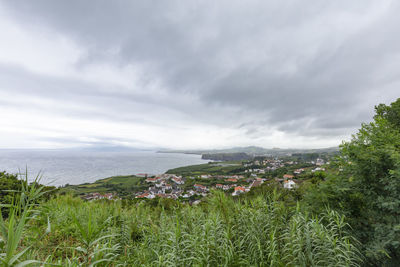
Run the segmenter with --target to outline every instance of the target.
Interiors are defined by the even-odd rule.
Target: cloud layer
[[[362,121],[370,121],[374,105],[382,102],[388,103],[399,97],[400,65],[400,4],[396,1],[309,1],[306,6],[304,1],[167,1],[163,2],[147,1],[23,1],[0,1],[0,30],[2,37],[0,44],[0,121],[2,125],[0,147],[64,147],[99,144],[124,145],[144,147],[203,148],[254,145],[269,147],[320,147],[337,145],[357,129]]]

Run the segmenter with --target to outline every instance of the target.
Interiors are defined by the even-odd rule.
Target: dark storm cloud
[[[117,66],[134,65],[140,67],[150,80],[154,78],[160,81],[164,90],[172,97],[167,100],[144,94],[101,90],[90,85],[76,84],[72,81],[49,81],[37,91],[46,96],[60,93],[68,97],[80,96],[87,103],[105,104],[103,100],[109,98],[109,103],[118,110],[122,109],[119,101],[133,100],[137,103],[153,103],[159,107],[172,108],[203,122],[207,121],[219,125],[230,125],[235,128],[244,128],[250,137],[264,134],[258,127],[274,128],[287,133],[308,136],[340,136],[349,132],[371,117],[373,105],[381,101],[388,102],[399,96],[397,85],[400,69],[396,69],[396,56],[400,54],[400,5],[394,1],[307,1],[290,1],[286,3],[275,1],[48,1],[15,1],[1,1],[9,13],[22,25],[46,27],[68,36],[87,49],[89,53],[77,63],[76,68],[91,64],[106,62]],[[200,103],[180,103],[178,97],[181,93],[193,96]],[[226,112],[230,109],[240,110],[241,114]],[[124,114],[136,113],[125,107]],[[58,87],[57,93],[51,89],[52,84]]]

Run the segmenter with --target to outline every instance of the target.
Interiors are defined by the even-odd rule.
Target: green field
[[[119,194],[120,196],[124,196],[146,189],[148,186],[145,181],[145,178],[139,177],[132,175],[127,176],[118,176],[110,177],[98,180],[93,183],[87,183],[79,185],[70,185],[65,187],[61,189],[61,192],[71,192],[76,195],[80,195],[97,192],[102,193],[114,192]]]
[[[232,161],[228,162],[212,162],[205,164],[186,166],[168,170],[167,173],[171,174],[175,174],[185,176],[193,176],[206,174],[219,175],[223,175],[238,174],[244,170],[241,161]]]

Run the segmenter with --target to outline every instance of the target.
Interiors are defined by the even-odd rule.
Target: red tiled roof
[[[283,178],[294,178],[294,176],[292,175],[287,174],[283,175]]]
[[[150,195],[148,194],[150,193],[146,193],[142,194],[136,197],[139,198],[144,198]]]
[[[245,188],[241,187],[242,186],[237,186],[237,188],[236,186],[234,190],[237,191],[245,191]]]

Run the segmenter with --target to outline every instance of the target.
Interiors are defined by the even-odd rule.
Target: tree
[[[21,181],[19,180],[18,179],[17,175],[11,174],[9,174],[5,172],[0,172],[0,204],[10,204],[13,198],[14,192],[12,191],[20,191],[21,189]]]
[[[372,123],[363,123],[361,129],[352,138],[350,142],[344,142],[341,146],[340,155],[337,159],[337,163],[341,170],[337,175],[331,175],[312,190],[305,197],[305,201],[315,210],[320,210],[323,206],[328,205],[332,208],[339,209],[347,216],[355,234],[361,243],[366,259],[366,263],[370,265],[400,265],[400,127],[400,98],[390,105],[381,104],[375,107],[376,114]]]
[[[7,205],[5,204],[10,204],[15,201],[15,197],[19,195],[21,190],[23,186],[28,186],[27,181],[28,180],[20,179],[17,174],[11,174],[4,172],[0,172],[0,204]],[[40,180],[40,173],[36,179],[31,185],[32,189],[34,186],[39,187],[43,187],[47,194],[41,195],[41,200],[48,200],[51,196],[55,194],[56,190],[55,186],[43,186],[38,183]],[[4,217],[8,217],[8,210],[3,208],[2,213]],[[22,174],[22,178],[23,176],[26,174]]]

